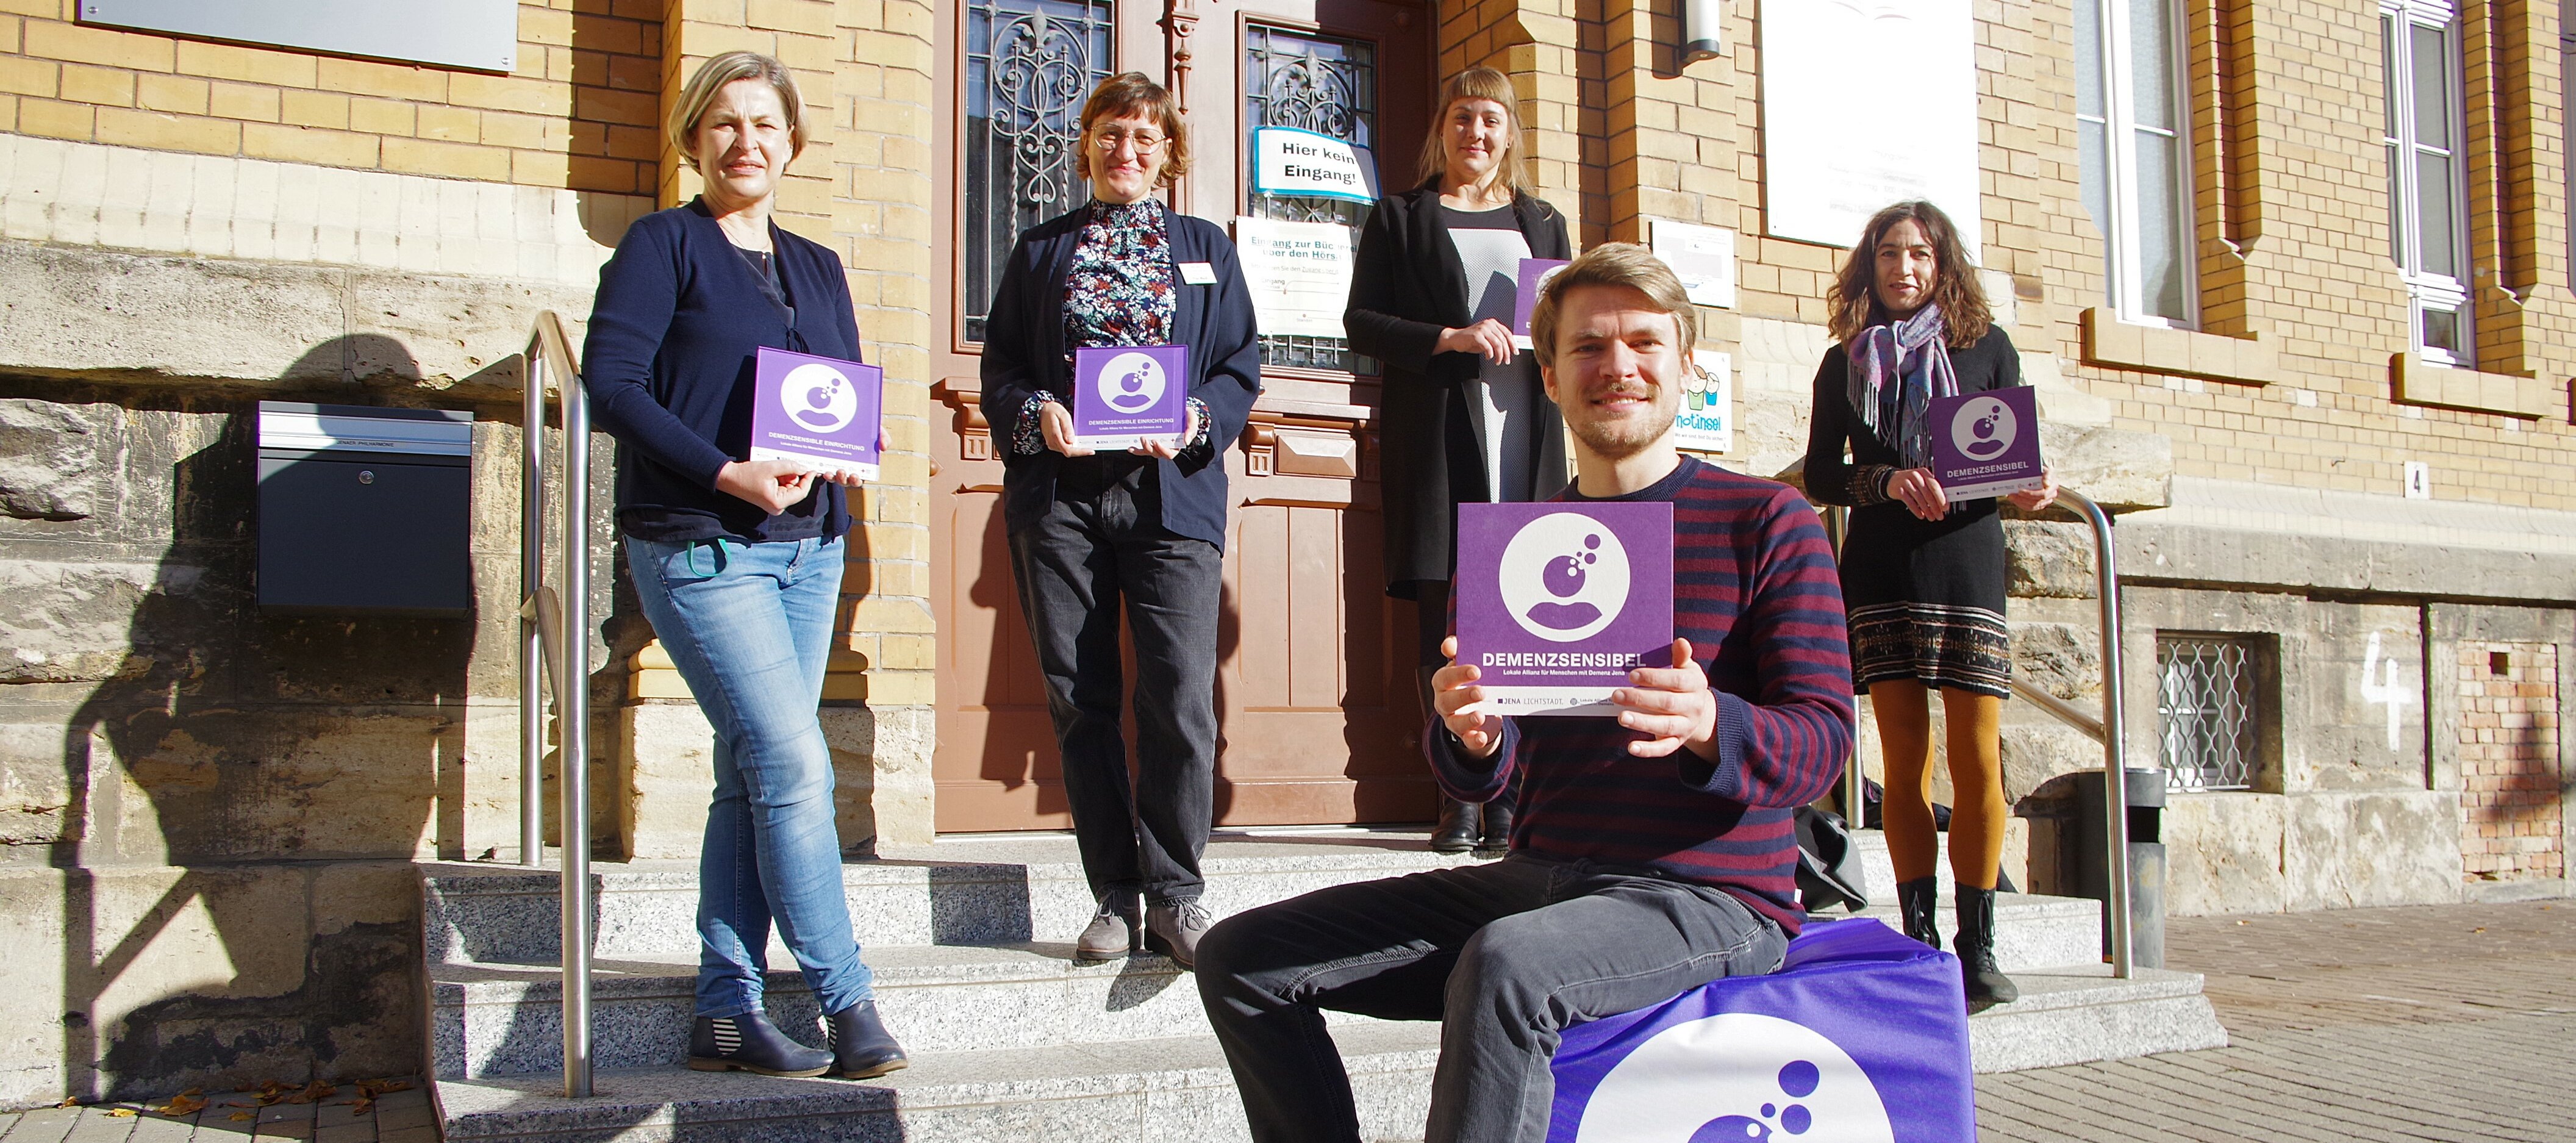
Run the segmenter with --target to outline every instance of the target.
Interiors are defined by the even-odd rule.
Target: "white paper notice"
[[[1259,330],[1266,335],[1345,338],[1343,316],[1348,304],[1355,254],[1355,231],[1343,224],[1295,222],[1238,216],[1235,223],[1235,237],[1244,278],[1253,300]]]
[[[1899,200],[1927,198],[1951,217],[1972,258],[1977,255],[1981,229],[1975,24],[1970,0],[1764,0],[1761,11],[1767,233],[1779,237],[1850,247],[1872,213]]]
[[[1254,191],[1261,194],[1334,198],[1373,204],[1379,195],[1377,173],[1371,150],[1332,136],[1296,128],[1260,127],[1253,132],[1254,163],[1253,172]]]
[[[1724,453],[1732,449],[1733,412],[1731,370],[1731,354],[1721,351],[1694,349],[1691,357],[1696,368],[1683,382],[1683,400],[1676,416],[1675,447],[1695,452]]]
[[[1736,231],[1652,218],[1650,240],[1653,253],[1676,273],[1692,303],[1720,308],[1733,308],[1736,303]]]

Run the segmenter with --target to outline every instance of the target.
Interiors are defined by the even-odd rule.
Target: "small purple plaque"
[[[757,350],[750,460],[789,460],[809,465],[817,472],[844,472],[866,481],[879,475],[883,369],[872,365],[764,347]]]
[[[1526,348],[1532,332],[1532,319],[1543,285],[1558,271],[1571,263],[1567,260],[1532,258],[1524,258],[1519,261],[1516,285],[1515,315],[1512,331],[1519,344]]]
[[[1187,382],[1188,348],[1184,346],[1085,347],[1075,351],[1073,418],[1076,443],[1090,449],[1134,448],[1145,437],[1176,437],[1187,430]]]
[[[1456,590],[1458,662],[1478,665],[1489,711],[1503,715],[1596,715],[1610,713],[1608,693],[1627,684],[1627,671],[1641,665],[1668,666],[1673,632],[1673,508],[1669,502],[1551,502],[1539,503],[1464,504],[1459,507]]]
[[[1935,399],[1929,408],[1934,473],[1949,499],[1959,500],[2041,488],[2044,482],[2035,391],[2025,385]]]

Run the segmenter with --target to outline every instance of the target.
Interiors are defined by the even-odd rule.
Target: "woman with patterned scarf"
[[[1958,929],[1955,945],[1970,1003],[2004,1003],[2018,996],[1994,959],[1994,904],[2007,806],[2002,792],[1999,733],[2001,702],[2010,692],[2004,540],[1994,498],[1950,502],[1931,470],[1929,406],[1935,398],[2023,385],[2017,351],[1992,314],[1951,220],[1927,201],[1888,206],[1871,218],[1830,289],[1830,329],[1839,344],[1827,351],[1817,375],[1805,476],[1811,498],[1854,507],[1840,565],[1855,682],[1872,700],[1886,767],[1884,822],[1906,934],[1938,947],[1935,919],[1937,838],[1931,803],[1931,692],[1940,692],[1955,805],[1949,831]],[[2040,511],[2056,498],[2053,478],[2044,489],[2009,496],[2024,511]]]

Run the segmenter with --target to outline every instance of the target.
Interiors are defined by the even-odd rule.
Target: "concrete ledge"
[[[2251,334],[2239,336],[2130,324],[2099,308],[2086,308],[2078,315],[2084,359],[2089,364],[2155,373],[2197,377],[2259,387],[2284,380],[2276,342]]]
[[[2566,419],[2569,415],[2569,391],[2563,383],[2555,384],[2543,377],[2491,373],[2435,365],[2410,352],[2391,355],[2390,366],[2392,398],[2397,403],[2501,414],[2528,419]]]

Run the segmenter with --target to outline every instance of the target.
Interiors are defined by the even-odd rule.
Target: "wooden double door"
[[[1007,555],[1000,502],[1003,468],[980,395],[977,352],[997,270],[1018,231],[1086,200],[1076,136],[1081,101],[1101,77],[1133,69],[1176,87],[1191,122],[1192,171],[1170,198],[1176,209],[1230,226],[1243,217],[1358,227],[1368,207],[1357,203],[1256,193],[1250,173],[1252,131],[1265,125],[1316,131],[1371,149],[1385,187],[1407,187],[1435,98],[1432,6],[1371,0],[1256,0],[1203,6],[1179,0],[949,0],[941,6],[946,61],[938,136],[957,145],[940,163],[944,273],[935,354],[930,590],[938,626],[937,827],[944,832],[1061,828],[1070,824],[1047,705]],[[1220,622],[1216,815],[1219,824],[1323,824],[1427,819],[1434,797],[1420,753],[1412,606],[1382,596],[1375,365],[1313,330],[1264,338],[1264,390],[1244,437],[1225,453],[1232,495]],[[1006,440],[1015,411],[991,411]]]

